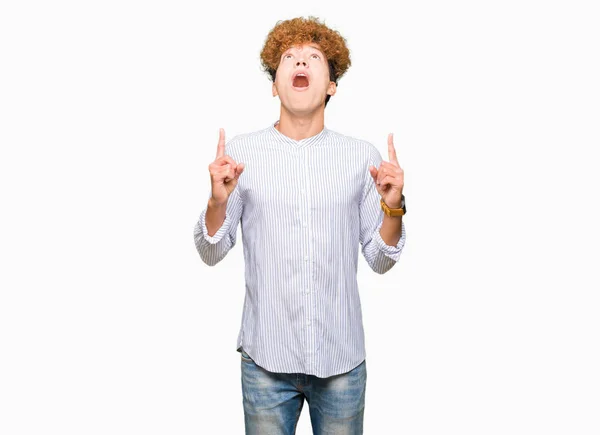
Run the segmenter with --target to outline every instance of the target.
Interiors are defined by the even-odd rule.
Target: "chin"
[[[305,114],[314,112],[317,108],[318,107],[310,106],[293,106],[287,108],[289,112],[296,114]]]
[[[320,103],[300,103],[298,102],[294,103],[282,104],[288,112],[295,114],[307,114],[312,113],[320,109],[324,105],[324,101]]]

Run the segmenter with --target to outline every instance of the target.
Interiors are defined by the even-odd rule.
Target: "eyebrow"
[[[287,54],[293,50],[294,51],[300,51],[294,47],[290,47],[285,51],[283,52],[282,56],[286,54]],[[323,52],[319,49],[315,47],[311,46],[308,46],[308,48],[312,49],[323,55]]]

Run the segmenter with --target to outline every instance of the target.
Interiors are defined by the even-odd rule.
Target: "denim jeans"
[[[294,435],[305,398],[308,404],[313,435],[356,435],[363,434],[363,421],[365,401],[365,390],[367,377],[365,360],[355,368],[346,373],[324,378],[298,373],[272,373],[257,365],[248,354],[241,348],[241,375],[246,435]]]

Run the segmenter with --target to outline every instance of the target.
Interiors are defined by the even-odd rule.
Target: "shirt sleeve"
[[[236,186],[228,199],[226,210],[225,219],[222,225],[213,236],[208,236],[208,230],[206,226],[206,216],[207,206],[201,213],[199,219],[194,228],[194,237],[196,248],[202,260],[209,266],[213,266],[223,259],[226,255],[236,244],[237,230],[243,211],[243,204]]]
[[[362,248],[362,252],[369,266],[377,273],[382,274],[391,269],[399,259],[405,243],[406,237],[404,219],[402,222],[402,229],[401,238],[395,246],[391,246],[386,244],[381,237],[380,230],[383,223],[384,213],[381,208],[380,199],[381,197],[377,190],[369,171],[369,166],[372,165],[379,168],[382,158],[376,147],[370,145],[369,162],[366,168],[365,184],[360,205],[360,233],[359,238]]]

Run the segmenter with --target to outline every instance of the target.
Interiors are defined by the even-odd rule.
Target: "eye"
[[[319,55],[315,54],[312,54],[311,58],[312,57],[313,57],[317,59],[320,59]]]
[[[293,56],[290,54],[286,54],[288,55],[284,55],[284,59],[290,58]]]

